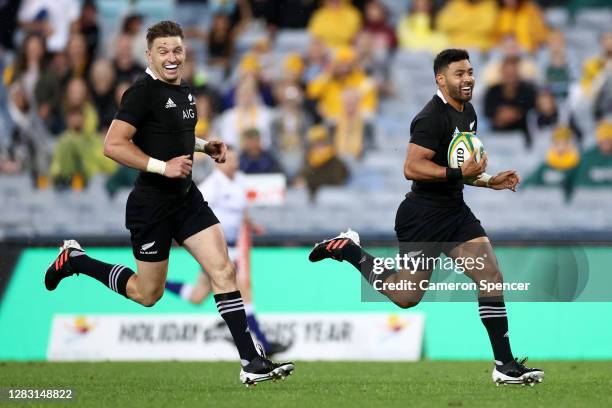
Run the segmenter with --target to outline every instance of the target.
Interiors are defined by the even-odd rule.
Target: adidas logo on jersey
[[[173,108],[177,106],[171,98],[169,98],[165,106],[165,108]]]

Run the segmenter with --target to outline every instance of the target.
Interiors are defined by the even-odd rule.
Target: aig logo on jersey
[[[195,113],[193,108],[183,109],[183,119],[191,119],[195,118]]]

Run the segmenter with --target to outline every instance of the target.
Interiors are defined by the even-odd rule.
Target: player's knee
[[[406,309],[414,307],[420,303],[420,299],[413,299],[411,300],[400,300],[393,302],[402,309]]]
[[[227,287],[234,287],[236,283],[236,271],[235,266],[229,261],[217,269],[214,273],[211,273],[211,277],[215,283],[217,287],[223,290]]]
[[[486,271],[485,277],[486,281],[490,283],[503,283],[503,277],[500,269],[496,266],[492,266],[489,268],[487,268],[487,273]]]
[[[155,290],[144,294],[143,295],[140,302],[143,306],[147,307],[151,307],[155,305],[161,298],[163,295],[163,289],[159,290]]]

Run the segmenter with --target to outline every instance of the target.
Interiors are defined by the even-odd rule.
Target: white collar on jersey
[[[148,66],[145,71],[145,73],[149,74],[154,80],[157,80],[158,79],[153,72]]]
[[[436,95],[446,104],[448,103],[441,91],[442,90],[438,89]]]

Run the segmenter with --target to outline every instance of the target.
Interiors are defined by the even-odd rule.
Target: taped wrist
[[[149,158],[147,165],[146,171],[149,172],[164,175],[165,170],[166,166],[166,162],[156,159],[153,158]]]
[[[195,146],[194,150],[197,152],[205,152],[205,147],[208,143],[208,142],[202,139],[196,137],[195,140]]]

